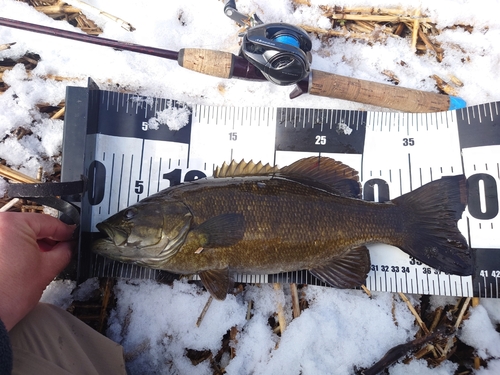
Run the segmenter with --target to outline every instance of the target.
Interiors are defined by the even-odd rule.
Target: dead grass
[[[466,345],[457,338],[456,333],[463,321],[468,318],[470,306],[479,303],[479,299],[462,298],[458,300],[457,304],[441,307],[434,310],[430,309],[429,296],[422,296],[418,304],[414,307],[403,294],[394,295],[394,304],[405,302],[414,315],[416,323],[420,328],[413,341],[402,346],[396,346],[370,369],[364,369],[364,375],[377,372],[386,373],[391,364],[398,360],[408,363],[416,359],[425,359],[431,368],[437,366],[445,360],[450,360],[458,364],[457,374],[469,374],[480,367],[487,365],[487,359],[478,357],[472,348]],[[418,55],[431,55],[441,62],[446,52],[434,38],[442,32],[433,21],[418,9],[388,9],[321,6],[323,13],[331,21],[331,27],[327,29],[319,28],[314,25],[298,25],[324,40],[335,38],[342,38],[370,43],[383,43],[389,38],[403,38],[408,40],[408,48]],[[68,309],[74,314],[100,332],[104,333],[108,314],[114,303],[113,291],[113,279],[102,279],[99,288],[88,301],[77,301]],[[29,4],[53,19],[69,23],[92,35],[99,35],[102,31],[95,23],[84,15],[80,9],[57,0],[18,0]],[[237,354],[232,343],[236,341],[238,329],[234,327],[221,338],[221,349],[215,353],[187,348],[186,355],[194,365],[209,360],[214,374],[225,374],[221,361],[222,357],[233,359]],[[295,320],[309,306],[306,299],[307,285],[291,285],[293,298],[292,306],[276,306],[276,313],[269,317],[269,329],[280,335],[286,328],[283,317],[284,310],[291,309]],[[8,89],[2,79],[3,73],[18,64],[23,64],[29,73],[34,69],[42,57],[33,53],[28,53],[16,60],[5,59],[0,62],[0,95]],[[456,88],[463,86],[459,79],[450,74],[448,81],[438,76],[433,76],[439,89],[445,93],[455,95]],[[14,173],[0,159],[0,174],[10,181],[25,182],[32,182],[32,178]],[[53,118],[64,118],[64,102],[56,106],[40,103],[38,109]],[[19,200],[8,210],[19,211],[41,211],[41,207],[35,206],[23,200]],[[54,165],[54,174],[48,175],[41,173],[37,178],[47,181],[60,181],[60,165]],[[10,136],[21,138],[30,134],[30,123],[15,130]],[[382,72],[394,84],[399,84],[399,79],[390,69]],[[310,5],[308,0],[293,0],[295,7],[306,7]],[[242,293],[246,285],[240,283],[235,289],[234,294]],[[473,26],[463,25],[453,26],[471,31]],[[45,79],[64,80],[64,77],[48,76]],[[1,198],[0,206],[7,204],[7,199]],[[275,285],[277,291],[287,286]],[[8,43],[0,46],[5,49],[10,47]],[[199,324],[202,324],[203,316],[201,311]],[[246,319],[252,319],[250,312]],[[361,374],[363,369],[357,369]]]

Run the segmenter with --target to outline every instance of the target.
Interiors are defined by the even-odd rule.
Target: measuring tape
[[[109,216],[150,195],[175,184],[211,176],[214,168],[225,162],[244,159],[284,166],[307,156],[320,155],[336,159],[359,171],[365,199],[383,202],[409,192],[433,180],[449,175],[466,174],[469,187],[468,205],[458,225],[473,250],[475,274],[465,277],[445,274],[417,261],[395,247],[382,244],[369,245],[372,267],[365,283],[369,290],[452,296],[471,296],[499,298],[500,262],[500,226],[499,203],[500,169],[500,102],[440,113],[420,114],[301,108],[192,106],[176,101],[101,90],[89,79],[89,88],[68,87],[63,149],[62,182],[79,179],[82,173],[87,177],[87,189],[81,200],[81,239],[77,272],[79,281],[96,276],[151,278],[161,279],[163,272],[108,260],[90,252],[90,244],[97,232],[95,225]],[[236,281],[256,283],[279,282],[325,285],[305,270],[274,275],[236,275]],[[189,117],[185,126],[175,131],[161,124],[157,130],[149,128],[150,120],[168,108],[189,111]]]

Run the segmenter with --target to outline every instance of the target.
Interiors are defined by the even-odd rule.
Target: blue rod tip
[[[453,96],[449,96],[450,98],[450,103],[449,110],[455,110],[464,108],[467,106],[466,102],[462,98]]]

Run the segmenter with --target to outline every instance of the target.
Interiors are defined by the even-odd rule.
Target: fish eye
[[[135,217],[137,210],[132,208],[130,208],[126,210],[123,215],[124,215],[125,219],[129,220]]]

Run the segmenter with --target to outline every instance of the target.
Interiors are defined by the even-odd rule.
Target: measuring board
[[[395,247],[379,244],[369,246],[372,265],[366,283],[369,290],[452,296],[474,296],[499,298],[500,264],[500,226],[499,203],[500,169],[500,102],[440,113],[420,114],[301,108],[193,106],[176,101],[101,90],[90,79],[88,87],[67,87],[63,152],[62,181],[79,180],[83,172],[87,179],[87,188],[81,200],[81,231],[77,277],[79,281],[98,276],[149,278],[161,278],[162,272],[109,260],[91,253],[90,243],[97,233],[96,224],[141,199],[175,184],[211,176],[215,166],[243,159],[284,166],[304,157],[316,155],[328,156],[359,170],[364,199],[383,202],[406,193],[442,176],[465,174],[469,185],[468,205],[458,225],[472,249],[474,261],[474,275],[466,277],[445,274],[417,261]],[[257,283],[286,282],[325,285],[305,270],[272,275],[236,275],[236,281]],[[187,124],[178,131],[171,131],[165,124],[150,130],[148,123],[165,111],[174,109],[189,114]]]

